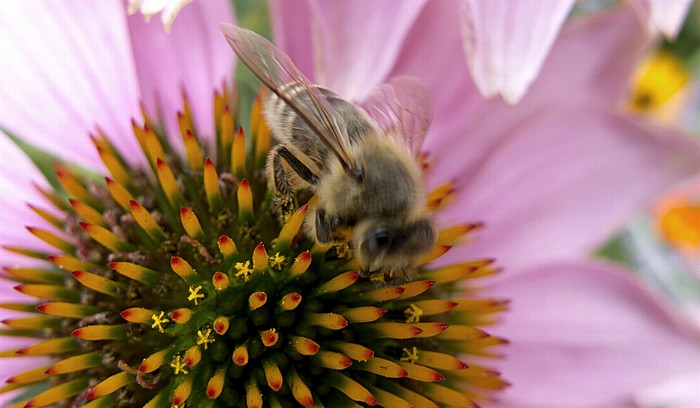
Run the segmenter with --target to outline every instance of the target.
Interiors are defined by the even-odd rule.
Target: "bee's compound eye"
[[[393,240],[393,236],[392,232],[389,228],[381,226],[383,227],[378,227],[372,231],[370,233],[367,238],[367,249],[371,256],[376,256],[380,254],[385,251],[391,245]]]
[[[352,176],[358,183],[362,183],[364,179],[364,175],[362,170],[358,168],[354,168],[350,170],[351,177]]]

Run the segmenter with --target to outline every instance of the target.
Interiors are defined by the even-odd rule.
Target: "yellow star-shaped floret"
[[[254,270],[254,269],[250,267],[250,261],[246,261],[245,263],[239,262],[237,262],[234,266],[237,271],[235,274],[236,277],[243,278],[245,282],[246,281],[250,278],[250,273],[251,275]]]
[[[179,374],[188,374],[188,372],[184,359],[180,356],[182,355],[178,354],[173,359],[170,364],[170,365],[174,370],[174,374],[178,375]]]
[[[419,358],[418,353],[418,349],[414,346],[415,347],[408,348],[404,348],[402,349],[403,353],[401,359],[400,357],[400,361],[411,363],[415,363],[418,359]]]
[[[423,310],[414,304],[410,304],[409,307],[404,310],[405,315],[407,316],[406,321],[407,324],[418,323],[420,320],[420,318],[423,314]]]
[[[278,270],[282,270],[286,257],[282,255],[278,252],[276,252],[274,256],[270,256],[269,261],[271,267]]]
[[[152,318],[154,322],[151,327],[156,328],[160,331],[159,332],[163,333],[164,331],[163,325],[171,321],[165,317],[164,311],[161,311],[159,315],[157,317],[154,313],[151,317]]]
[[[203,292],[201,294],[202,286],[200,285],[195,287],[190,286],[189,289],[189,295],[187,299],[189,301],[193,301],[195,305],[198,305],[205,296]]]
[[[214,342],[216,340],[215,339],[212,335],[212,329],[210,328],[205,329],[207,330],[201,331],[203,330],[198,330],[197,335],[197,339],[196,344],[199,345],[203,345],[205,350],[207,350],[209,344]]]

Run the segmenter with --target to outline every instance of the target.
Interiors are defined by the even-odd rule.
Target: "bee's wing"
[[[226,39],[241,61],[273,92],[300,116],[319,137],[322,142],[337,156],[346,170],[356,169],[354,162],[348,151],[348,139],[345,123],[318,89],[301,73],[288,56],[263,37],[249,30],[227,24],[222,24],[221,29]]]
[[[409,150],[417,157],[420,153],[421,147],[432,118],[432,101],[429,91],[416,79],[412,77],[400,77],[395,78],[389,83],[383,85],[377,90],[364,102],[360,105],[379,126],[382,131],[389,136],[397,138],[404,142]]]

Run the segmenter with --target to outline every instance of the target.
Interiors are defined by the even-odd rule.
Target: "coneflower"
[[[38,300],[34,303],[2,304],[7,309],[36,313],[34,317],[7,319],[4,334],[36,337],[35,345],[2,352],[2,357],[49,355],[54,361],[49,365],[10,377],[5,390],[23,388],[42,391],[18,404],[27,407],[49,406],[124,407],[307,406],[376,405],[392,407],[457,405],[472,406],[489,391],[507,385],[496,372],[465,362],[466,355],[490,355],[490,347],[504,342],[477,327],[488,323],[507,303],[491,299],[453,299],[451,288],[455,282],[496,273],[491,260],[476,260],[431,270],[423,266],[444,254],[452,244],[479,225],[457,225],[440,231],[436,246],[420,263],[417,280],[403,284],[382,282],[383,277],[361,278],[347,243],[323,248],[308,239],[301,230],[307,205],[301,206],[279,226],[264,177],[264,163],[272,138],[260,114],[260,96],[253,104],[249,138],[236,123],[227,90],[215,95],[216,147],[209,151],[196,137],[186,99],[178,118],[185,154],[180,157],[146,116],[142,126],[133,121],[133,132],[151,167],[145,170],[130,167],[102,134],[90,137],[111,175],[102,182],[90,181],[64,164],[56,165],[56,175],[69,200],[65,203],[58,191],[41,191],[65,216],[55,217],[44,211],[40,213],[64,234],[27,226],[33,235],[58,250],[58,254],[40,253],[16,246],[5,249],[48,262],[41,268],[5,268],[7,275],[18,283],[15,289]],[[441,188],[430,195],[430,208],[439,207],[449,189]]]
[[[264,404],[297,405],[293,391],[306,384],[316,405],[362,405],[329,384],[344,384],[325,374],[334,373],[357,382],[383,404],[378,388],[416,405],[471,404],[448,390],[458,390],[471,401],[504,383],[479,362],[498,368],[515,386],[493,394],[499,406],[617,406],[635,400],[638,389],[692,369],[700,347],[624,270],[582,259],[637,209],[661,191],[698,171],[698,145],[668,127],[658,127],[614,111],[633,66],[649,39],[637,13],[625,6],[565,25],[528,95],[515,107],[480,97],[464,61],[459,2],[375,2],[370,10],[360,2],[271,1],[274,40],[313,81],[359,103],[396,75],[414,75],[433,95],[435,115],[424,146],[434,225],[454,228],[451,239],[483,220],[478,238],[419,268],[415,282],[434,281],[433,287],[410,299],[412,281],[395,300],[361,302],[353,293],[398,286],[359,279],[333,296],[316,294],[313,289],[343,274],[357,272],[344,246],[320,249],[297,233],[286,251],[275,247],[282,228],[270,214],[259,167],[257,126],[246,131],[246,172],[236,174],[220,155],[231,153],[215,145],[212,94],[225,78],[230,83],[235,57],[219,32],[219,23],[236,23],[230,0],[193,1],[181,11],[167,35],[158,18],[126,17],[124,0],[96,2],[1,2],[0,130],[67,161],[57,168],[73,204],[61,193],[54,212],[30,183],[44,181],[12,142],[0,134],[1,244],[16,248],[0,260],[9,270],[0,276],[1,315],[16,327],[4,329],[0,378],[14,377],[0,396],[1,406],[22,405],[46,390],[33,404],[142,406],[158,396],[153,404],[171,407],[175,390],[186,406],[247,404],[248,388],[258,388]],[[446,379],[433,383],[407,377],[389,378],[362,369],[362,356],[330,347],[335,340],[367,347],[376,356],[400,365],[409,363],[439,372]],[[75,165],[108,176],[86,135],[98,124],[110,142],[95,134],[98,144],[121,153],[123,174],[113,168],[109,183],[77,171]],[[344,354],[353,364],[344,370],[330,370],[316,361],[323,356],[294,356],[289,345],[300,336],[315,342],[320,350]],[[202,156],[191,166],[175,114],[182,105],[180,89],[188,95],[194,132]],[[162,164],[148,164],[129,127],[131,117],[137,117],[136,133],[155,134],[163,149]],[[294,286],[251,287],[262,276],[288,283],[294,260],[307,251],[311,263]],[[411,339],[379,338],[368,329],[381,322],[418,327],[424,331]],[[206,156],[211,158],[221,191],[221,210],[210,212],[204,178]],[[283,327],[274,314],[267,325],[256,326],[252,319],[282,302],[291,306],[292,326]],[[482,360],[499,341],[475,329],[499,320],[487,329],[510,340],[504,360]],[[429,351],[451,355],[470,366],[460,371],[428,366]],[[335,313],[349,322],[345,328],[332,330],[311,325],[312,314]],[[502,320],[505,301],[480,299],[487,293],[470,290],[452,298],[451,285],[467,289],[488,286],[488,293],[512,299],[514,305]],[[388,310],[374,322],[352,321],[346,309],[369,307]],[[251,189],[253,214],[240,217],[238,192],[244,177]],[[276,371],[266,357],[274,353],[289,360],[276,363],[282,380],[278,392],[266,384],[268,371],[274,380]],[[257,276],[253,254],[261,241],[268,256],[268,272]],[[241,290],[239,314],[218,309],[220,300]],[[425,299],[460,303],[447,313],[430,314]],[[230,237],[237,249],[229,261],[217,243],[220,235]],[[508,271],[497,278],[447,282],[494,272],[494,264]],[[172,205],[158,179],[159,168],[164,186],[178,186]],[[485,255],[498,260],[448,267]],[[163,362],[151,373],[140,373],[141,363],[156,363]],[[117,242],[119,250],[103,248],[86,230],[110,245]],[[19,284],[34,293],[34,299],[11,289]],[[449,328],[430,338],[426,326]],[[118,338],[87,341],[102,331]],[[650,404],[674,404],[678,393],[671,399],[654,399]],[[138,100],[153,122],[140,120]],[[256,355],[246,341],[260,343],[263,353]],[[62,248],[53,249],[22,227]],[[205,395],[211,379],[213,397],[222,388],[216,400]],[[239,323],[247,333],[232,339]],[[61,315],[51,316],[35,309],[40,307]],[[473,340],[449,340],[470,333]],[[215,119],[221,129],[222,106]],[[449,268],[429,272],[438,263]],[[221,248],[232,251],[226,237]]]

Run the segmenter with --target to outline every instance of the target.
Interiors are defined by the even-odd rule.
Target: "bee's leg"
[[[326,218],[326,214],[324,208],[317,208],[315,212],[315,229],[317,241],[321,244],[326,244],[330,242],[331,238],[332,229],[330,224]]]
[[[276,154],[278,154],[278,157],[284,158],[294,172],[301,178],[305,181],[312,185],[316,185],[319,180],[317,176],[302,162],[295,156],[284,146],[280,145],[276,150]]]
[[[285,170],[281,160],[279,153],[281,146],[278,145],[274,147],[270,154],[272,161],[272,174],[274,183],[274,187],[276,192],[283,196],[287,196],[292,195],[292,190]]]
[[[282,147],[278,145],[272,149],[268,157],[268,161],[266,169],[269,182],[269,188],[276,192],[274,199],[274,206],[279,218],[282,223],[286,222],[287,218],[297,210],[297,202],[290,182],[288,178],[287,171],[284,166],[278,150]]]
[[[342,240],[342,236],[338,236],[338,234],[333,234],[344,224],[340,217],[336,215],[328,216],[323,208],[317,208],[315,212],[315,228],[317,240],[319,243],[326,244],[332,241],[337,241]]]
[[[416,280],[418,273],[416,269],[403,268],[395,269],[380,269],[371,271],[366,269],[363,269],[359,271],[361,277],[368,280],[369,287],[376,288],[391,286],[399,286]]]

